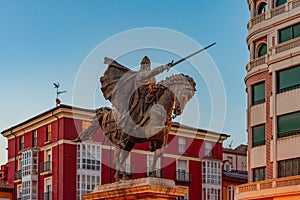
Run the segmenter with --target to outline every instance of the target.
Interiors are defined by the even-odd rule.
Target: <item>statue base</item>
[[[86,200],[100,200],[104,199],[117,200],[148,200],[152,199],[165,200],[176,199],[176,197],[183,196],[187,193],[187,188],[181,188],[176,186],[174,181],[166,179],[150,177],[145,178],[131,180],[123,181],[97,186],[96,186],[93,192],[88,194],[84,194],[83,197]]]

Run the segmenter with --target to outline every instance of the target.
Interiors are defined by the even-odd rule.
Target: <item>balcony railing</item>
[[[47,173],[48,171],[48,173],[52,172],[52,162],[50,161],[46,161],[48,162],[41,163],[40,166],[40,173]]]
[[[163,170],[164,169],[160,169],[156,168],[153,172],[153,174],[150,174],[152,173],[151,168],[151,167],[147,167],[146,171],[147,169],[147,176],[153,176],[154,174],[155,177],[162,178],[164,177]]]
[[[274,17],[281,14],[285,12],[285,4],[282,5],[277,7],[276,7],[271,10],[271,17]]]
[[[14,174],[14,180],[20,180],[22,177],[22,172],[20,169],[18,172],[17,170]]]
[[[297,37],[297,38],[289,40],[285,42],[279,44],[274,47],[275,51],[274,53],[271,54],[277,53],[275,54],[279,53],[295,48],[300,46],[300,37]]]
[[[300,0],[296,0],[292,2],[292,9],[293,9],[300,6]]]
[[[42,198],[40,199],[45,200],[52,200],[52,192],[47,192],[42,194]]]
[[[260,14],[256,16],[251,19],[252,26],[253,26],[264,21],[265,19],[265,13],[261,13],[263,14]]]
[[[252,183],[240,185],[236,187],[236,191],[235,189],[236,194],[240,194],[248,192],[254,192],[256,193],[263,190],[268,189],[272,189],[277,188],[286,187],[285,190],[288,192],[288,188],[287,187],[292,186],[300,186],[300,176],[291,176],[293,177],[288,177],[280,178],[269,180]]]
[[[177,181],[186,182],[190,183],[192,180],[192,174],[188,172],[182,171],[176,171],[176,179]]]
[[[248,72],[252,69],[258,66],[265,64],[267,61],[267,55],[263,56],[261,56],[250,61],[248,65],[247,66],[247,70]]]

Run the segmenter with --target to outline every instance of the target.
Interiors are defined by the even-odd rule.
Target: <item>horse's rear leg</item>
[[[155,151],[154,154],[153,160],[150,172],[150,176],[153,177],[161,176],[161,174],[159,175],[156,174],[156,164],[159,158],[163,155],[165,148],[166,147],[162,147],[162,148]]]

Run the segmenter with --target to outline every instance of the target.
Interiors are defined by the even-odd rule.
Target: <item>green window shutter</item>
[[[278,119],[278,136],[279,138],[293,135],[300,134],[300,112],[295,112],[297,113],[292,113],[287,115],[279,116]]]
[[[265,144],[265,125],[261,125],[259,126],[253,127],[252,130],[252,147],[263,145]]]
[[[291,68],[281,71],[280,70],[277,74],[277,92],[279,93],[295,89],[300,87],[300,66],[295,67]]]
[[[265,102],[265,82],[261,82],[261,83],[256,84],[252,86],[252,105],[260,104],[261,103]]]

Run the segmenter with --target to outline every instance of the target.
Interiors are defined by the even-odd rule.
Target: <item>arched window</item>
[[[276,5],[276,7],[284,4],[288,1],[286,0],[277,0]]]
[[[258,52],[257,57],[259,57],[263,56],[267,54],[267,45],[268,44],[264,43],[260,45],[258,49]]]
[[[267,10],[267,3],[263,2],[258,6],[257,15],[258,15],[266,12]]]

